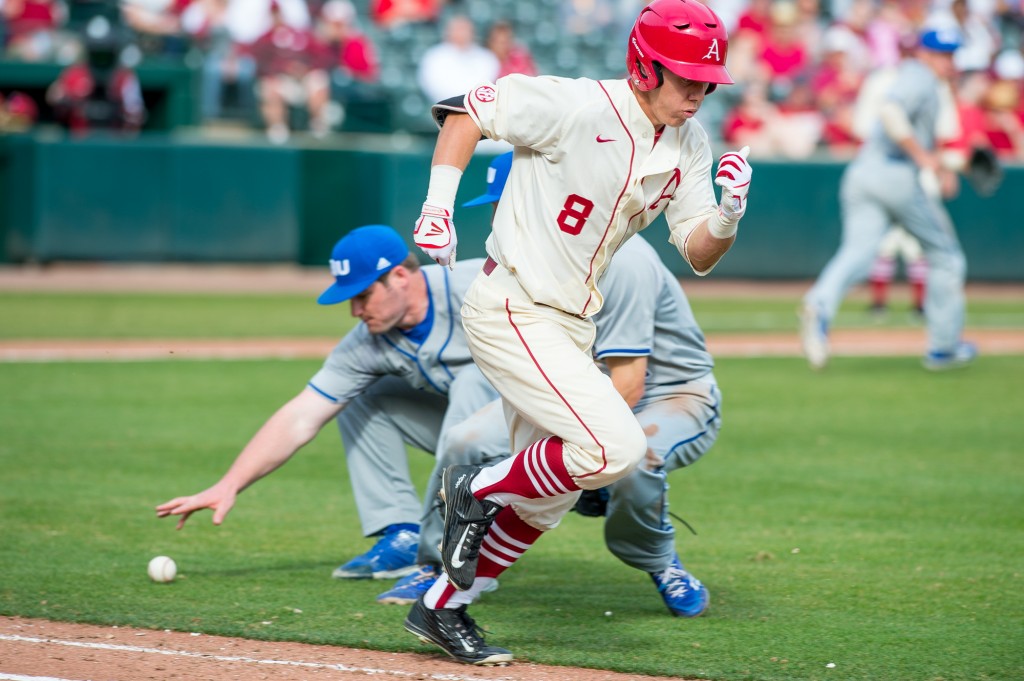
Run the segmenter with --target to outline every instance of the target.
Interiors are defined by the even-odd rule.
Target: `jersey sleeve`
[[[486,137],[506,141],[515,146],[524,146],[546,154],[554,152],[562,135],[562,128],[571,109],[570,105],[578,96],[579,85],[573,80],[554,77],[535,77],[514,74],[498,79],[495,84],[486,83],[478,86],[469,92],[465,99],[466,109]]]
[[[604,304],[600,312],[595,317],[596,333],[594,352],[596,358],[642,356],[651,355],[654,343],[655,315],[658,297],[655,293],[660,285],[656,270],[647,262],[632,253],[621,251],[615,255],[601,282],[601,287],[605,295]]]
[[[346,404],[381,377],[383,373],[376,358],[377,352],[373,347],[372,337],[364,326],[360,325],[342,339],[331,352],[320,369],[307,385],[330,401],[340,405]]]
[[[466,113],[465,102],[465,95],[460,95],[442,100],[434,104],[431,109],[431,113],[436,125],[439,130],[443,127],[448,115],[452,113],[458,113],[462,114]]]

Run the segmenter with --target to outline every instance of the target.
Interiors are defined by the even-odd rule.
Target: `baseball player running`
[[[340,341],[305,388],[270,417],[240,453],[219,482],[196,495],[175,498],[156,507],[157,516],[179,515],[179,530],[194,511],[212,508],[214,525],[222,524],[241,491],[284,464],[332,419],[336,419],[342,436],[355,500],[365,536],[379,536],[373,548],[336,569],[333,576],[344,578],[394,578],[415,569],[421,504],[409,474],[405,443],[433,453],[443,432],[499,396],[472,363],[458,314],[466,290],[480,269],[483,260],[461,262],[453,271],[434,265],[421,268],[397,231],[384,225],[369,225],[352,230],[335,245],[329,262],[336,281],[319,296],[318,303],[329,305],[351,300],[352,315],[362,321]]]
[[[604,304],[598,284],[613,255],[627,239],[665,212],[674,244],[696,273],[707,274],[734,242],[738,223],[745,211],[751,173],[744,151],[723,155],[714,181],[722,187],[722,203],[717,206],[711,176],[713,162],[707,135],[693,118],[710,89],[733,81],[724,67],[728,37],[717,15],[696,0],[656,0],[642,10],[630,34],[627,50],[628,81],[509,75],[434,108],[441,129],[435,150],[427,198],[413,235],[418,246],[442,265],[453,265],[457,239],[451,214],[459,181],[481,136],[514,144],[514,157],[504,200],[500,201],[486,246],[489,258],[467,294],[461,313],[470,349],[478,366],[502,396],[513,456],[491,466],[451,466],[444,470],[441,493],[446,503],[442,560],[446,575],[412,606],[405,628],[465,663],[492,664],[511,661],[511,652],[485,643],[463,605],[451,600],[458,589],[471,598],[484,586],[476,580],[497,577],[573,507],[582,489],[599,489],[629,475],[648,451],[646,435],[630,407],[594,362],[590,351],[595,331],[592,318]]]
[[[667,474],[697,461],[715,442],[720,426],[720,396],[703,336],[678,281],[642,236],[628,240],[611,262],[600,283],[606,302],[596,318],[595,357],[605,365],[614,386],[636,415],[647,435],[648,452],[632,474],[599,491],[590,491],[598,508],[578,503],[576,510],[588,515],[606,515],[605,536],[608,549],[629,566],[649,573],[671,614],[692,618],[705,612],[710,599],[707,588],[684,568],[675,549],[675,532],[668,515]],[[438,450],[434,474],[426,494],[440,490],[442,472],[448,465],[490,463],[509,456],[509,439],[500,400],[495,400],[464,422],[448,429]],[[402,578],[392,591],[389,602],[411,604],[438,579],[441,557],[437,547],[443,537],[439,510],[431,506],[421,528],[420,571]],[[512,152],[496,157],[488,168],[488,192],[462,207],[498,202],[511,166]],[[455,593],[450,601],[469,604],[463,593]]]
[[[914,56],[903,60],[879,116],[880,120],[843,176],[840,195],[843,227],[842,244],[805,297],[801,313],[801,338],[805,356],[813,369],[822,369],[828,361],[828,327],[851,285],[866,278],[873,259],[889,226],[896,221],[920,241],[929,265],[924,306],[929,344],[922,363],[928,370],[943,370],[967,365],[978,354],[974,345],[961,339],[964,324],[966,261],[948,214],[928,194],[918,177],[922,171],[936,175],[947,196],[954,190],[957,180],[955,173],[944,166],[936,148],[936,122],[945,81],[954,74],[953,53],[960,45],[960,36],[954,29],[922,31]]]

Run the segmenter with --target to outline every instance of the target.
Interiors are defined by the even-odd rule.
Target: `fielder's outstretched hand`
[[[177,524],[176,529],[180,530],[193,512],[208,508],[213,509],[213,516],[212,521],[214,525],[220,525],[233,507],[237,496],[235,492],[225,486],[217,485],[195,495],[175,498],[156,507],[156,513],[158,517],[166,517],[172,515],[177,515],[181,516]]]
[[[749,187],[752,173],[752,169],[746,158],[749,152],[749,146],[745,146],[739,152],[727,152],[720,158],[717,172],[715,178],[715,183],[722,188],[722,195],[720,209],[725,218],[732,221],[739,220],[745,212]]]
[[[456,258],[457,239],[451,210],[426,203],[422,207],[420,217],[417,221],[413,235],[415,244],[437,263],[453,270]]]

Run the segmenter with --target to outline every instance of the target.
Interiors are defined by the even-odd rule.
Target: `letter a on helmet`
[[[630,34],[627,50],[627,71],[636,88],[642,91],[654,90],[663,83],[662,68],[667,69],[678,76],[693,81],[709,83],[708,94],[718,85],[734,83],[725,66],[729,39],[720,18],[709,8],[696,0],[654,0],[641,11]]]

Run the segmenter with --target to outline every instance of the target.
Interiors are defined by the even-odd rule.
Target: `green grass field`
[[[348,305],[318,306],[313,297],[294,294],[185,294],[0,292],[0,306],[6,323],[0,325],[0,340],[43,338],[227,338],[273,336],[338,336],[351,326]],[[706,333],[737,332],[794,331],[796,323],[797,300],[783,297],[760,297],[756,299],[691,299],[694,310]],[[1024,299],[991,298],[969,301],[967,324],[972,328],[1024,328]],[[835,327],[857,327],[867,325],[892,328],[920,325],[920,321],[907,312],[908,302],[894,298],[891,312],[883,321],[872,318],[866,311],[866,302],[854,296],[844,305],[835,321]]]
[[[1008,680],[1024,678],[1024,425],[1019,377],[1024,377],[1024,356],[984,357],[967,371],[935,375],[923,371],[915,358],[836,358],[824,375],[812,374],[799,358],[719,359],[716,371],[724,396],[724,427],[718,443],[702,461],[670,478],[673,510],[695,526],[697,537],[680,527],[676,542],[688,566],[712,592],[712,609],[699,620],[671,619],[646,576],[624,566],[604,551],[600,520],[573,515],[541,542],[472,610],[495,644],[512,649],[521,660],[724,681],[769,680]],[[0,614],[408,651],[429,652],[401,628],[406,608],[376,605],[373,598],[391,582],[342,582],[330,579],[332,567],[370,546],[357,527],[338,435],[330,426],[287,466],[244,493],[224,526],[214,528],[207,513],[196,515],[181,533],[152,513],[156,503],[212,485],[266,416],[301,388],[319,365],[317,361],[160,362],[0,364],[0,514]],[[34,294],[2,295],[4,338],[333,335],[347,324],[347,315],[298,305],[294,297],[48,295],[42,310]],[[695,306],[708,332],[730,326],[713,315],[770,310],[769,327],[792,328],[793,302],[707,301]],[[1024,327],[1024,302],[995,302],[971,308],[994,325]],[[145,565],[157,553],[177,559],[180,578],[170,585],[152,584]],[[412,452],[415,473],[422,481],[432,463],[427,454]]]

